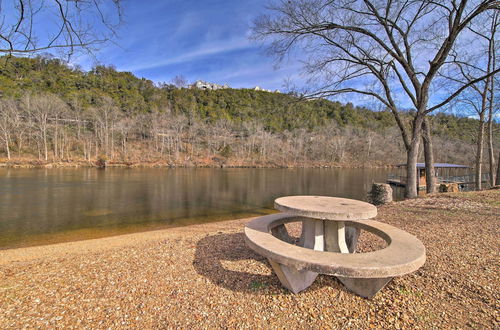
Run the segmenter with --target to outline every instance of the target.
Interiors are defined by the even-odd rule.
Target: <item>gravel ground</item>
[[[499,258],[500,190],[474,193],[448,194],[396,203],[380,207],[377,219],[408,231],[422,240],[427,249],[427,262],[419,271],[393,280],[371,300],[361,298],[345,290],[334,277],[320,275],[314,284],[304,292],[294,295],[282,288],[266,260],[245,247],[242,232],[247,219],[207,224],[93,240],[38,247],[0,251],[0,328],[157,328],[162,327],[197,328],[228,327],[288,328],[329,327],[340,328],[500,328],[499,299]],[[369,250],[380,245],[378,239],[364,234],[360,243],[362,250]]]

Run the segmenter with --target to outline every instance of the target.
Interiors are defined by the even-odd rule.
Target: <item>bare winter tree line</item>
[[[91,163],[100,160],[120,162],[162,162],[177,166],[193,165],[264,166],[317,166],[337,164],[358,166],[378,164],[382,165],[403,160],[404,145],[399,143],[397,128],[391,128],[381,132],[351,127],[341,127],[334,121],[310,131],[303,129],[273,133],[264,129],[264,125],[258,121],[236,123],[226,120],[221,120],[211,123],[181,114],[173,114],[168,108],[135,115],[124,114],[113,102],[111,98],[104,97],[92,108],[82,109],[77,101],[67,103],[53,94],[27,94],[19,100],[0,98],[0,137],[1,149],[7,159],[36,158],[42,161],[68,161],[83,160]],[[435,144],[444,143],[450,151],[450,159],[454,161],[469,162],[464,156],[471,153],[468,146],[459,141],[447,141],[439,138]]]

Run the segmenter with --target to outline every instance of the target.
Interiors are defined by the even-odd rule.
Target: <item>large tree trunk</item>
[[[493,137],[493,122],[491,117],[488,122],[488,140],[487,142],[488,146],[489,166],[490,178],[489,176],[490,186],[494,186],[495,184],[495,162],[494,158]]]
[[[490,91],[489,89],[490,96],[488,102],[488,151],[489,159],[490,181],[490,186],[493,187],[494,185],[499,183],[498,169],[496,175],[496,181],[495,178],[495,163],[494,159],[493,138],[493,120],[495,100],[495,76],[489,78],[490,86]],[[500,15],[497,11],[492,23],[491,36],[492,36],[489,40],[488,64],[488,68],[491,71],[496,69],[496,59],[497,61],[496,52],[496,40],[495,35],[497,27],[498,20]],[[500,157],[498,160],[500,166]]]
[[[419,141],[417,141],[412,144],[407,152],[407,162],[406,175],[407,179],[405,193],[405,198],[416,198],[418,195],[417,174],[417,170],[416,166],[417,162],[419,146]]]
[[[431,136],[431,130],[429,120],[425,119],[423,123],[423,137],[424,151],[426,174],[426,193],[436,193],[436,182],[434,165],[433,148]]]
[[[499,154],[498,158],[499,160],[497,165],[496,180],[495,185],[500,185],[500,151]]]
[[[481,114],[479,120],[479,125],[477,143],[477,147],[475,165],[476,166],[475,173],[476,190],[481,190],[482,186],[481,178],[482,174],[482,162],[483,154],[484,126],[484,116],[485,115]]]
[[[495,163],[494,159],[493,136],[493,126],[494,100],[494,80],[492,77],[490,84],[490,93],[488,115],[488,142],[487,140],[488,148],[489,161],[490,181],[490,186],[495,186]],[[498,172],[497,174],[497,182],[498,180]],[[500,157],[499,159],[499,165],[500,163]],[[494,64],[494,57],[493,62]]]
[[[405,198],[416,198],[418,195],[417,170],[416,166],[417,164],[420,144],[421,136],[422,124],[424,119],[424,115],[418,113],[413,121],[413,127],[411,143],[409,145],[407,149],[407,155],[406,174],[407,180],[405,188]]]
[[[413,122],[413,126],[412,139],[410,144],[407,150],[407,164],[406,173],[407,179],[405,193],[405,198],[416,198],[418,195],[418,185],[417,180],[418,178],[416,165],[417,165],[420,144],[422,123],[424,119],[423,115],[418,115]]]

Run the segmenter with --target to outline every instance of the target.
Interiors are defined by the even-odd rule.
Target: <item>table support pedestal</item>
[[[302,221],[302,231],[300,240],[299,245],[305,248],[312,249],[318,251],[324,251],[324,227],[322,221],[316,221],[312,219],[306,219]]]
[[[306,289],[314,282],[319,273],[305,270],[298,270],[294,268],[280,264],[268,258],[271,265],[282,285],[294,293],[297,293]],[[299,244],[304,247],[320,251],[323,251],[324,244],[323,239],[323,225],[321,221],[311,222],[308,221],[306,225],[303,225],[302,233]],[[292,239],[288,233],[284,225],[280,225],[272,229],[272,234],[284,241],[291,243]]]
[[[344,253],[354,253],[356,248],[357,242],[360,232],[358,228],[345,226],[345,221],[334,221],[310,219],[304,219],[302,222],[302,231],[299,243],[300,246],[318,251],[326,251]],[[299,270],[276,262],[270,259],[268,259],[281,284],[295,294],[306,289],[313,283],[318,275],[318,273],[306,270]],[[363,297],[370,298],[374,295],[389,282],[393,278],[353,278],[337,277],[346,288],[355,293]],[[285,242],[292,243],[293,239],[288,233],[286,227],[282,224],[272,229],[272,234]]]
[[[302,222],[302,232],[299,242],[299,246],[320,251],[325,251],[345,253],[353,253],[355,252],[360,231],[358,228],[345,226],[345,221],[330,221],[326,220],[304,219]]]
[[[344,221],[323,221],[324,228],[325,246],[324,250],[327,251],[332,252],[349,253],[349,250],[346,244],[345,225]]]
[[[270,259],[268,259],[273,269],[281,283],[285,287],[291,291],[295,294],[306,289],[314,282],[318,274],[314,272],[305,270],[300,270],[277,263]]]
[[[371,298],[389,282],[393,277],[385,278],[351,278],[341,277],[337,276],[338,280],[349,290],[365,298]]]

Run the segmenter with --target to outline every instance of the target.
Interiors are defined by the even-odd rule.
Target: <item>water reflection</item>
[[[281,195],[312,194],[364,199],[372,182],[385,180],[388,170],[380,169],[109,169],[105,170],[91,169],[50,169],[46,170],[0,169],[0,248],[7,248],[105,236],[123,233],[249,216],[272,212],[273,200]]]

